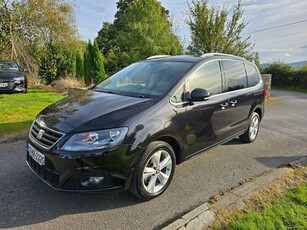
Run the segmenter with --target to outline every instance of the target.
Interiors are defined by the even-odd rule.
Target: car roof
[[[154,56],[150,57],[144,61],[151,62],[187,62],[196,63],[204,61],[220,59],[233,60],[245,62],[249,62],[249,61],[241,57],[236,56],[232,55],[215,53],[211,53],[200,56],[182,55],[175,56],[163,55]]]
[[[196,63],[202,60],[202,58],[201,57],[197,57],[188,55],[168,56],[160,55],[162,56],[156,56],[150,57],[145,61],[152,62],[192,62]]]

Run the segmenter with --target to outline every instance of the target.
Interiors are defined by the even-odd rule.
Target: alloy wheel
[[[146,191],[151,194],[153,193],[157,193],[162,190],[167,183],[171,175],[173,166],[172,164],[172,160],[170,155],[167,151],[163,150],[158,150],[150,157],[145,165],[142,176],[142,180],[143,186]]]
[[[250,125],[249,134],[251,140],[254,140],[256,138],[259,128],[259,118],[258,116],[254,116],[252,119],[252,121]]]

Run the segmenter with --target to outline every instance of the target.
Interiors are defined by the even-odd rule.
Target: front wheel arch
[[[167,143],[163,141],[154,141],[149,144],[143,152],[137,161],[132,174],[131,181],[129,189],[132,194],[139,198],[143,200],[149,200],[155,198],[163,193],[167,188],[171,182],[173,176],[175,171],[176,157],[172,147]],[[165,159],[168,162],[167,167],[161,167]],[[163,152],[159,158],[159,160],[156,159],[156,154],[159,152]],[[165,173],[168,177],[165,181],[161,181],[161,176],[165,178]],[[151,167],[152,170],[149,172],[150,176],[145,176],[145,175]],[[153,189],[149,189],[150,183],[155,185]],[[159,162],[159,164],[155,164],[155,162]],[[169,170],[169,172],[165,171]]]

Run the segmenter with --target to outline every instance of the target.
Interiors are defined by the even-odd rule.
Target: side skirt
[[[210,146],[196,152],[192,154],[191,154],[184,159],[186,160],[192,158],[199,154],[207,151],[222,144],[226,143],[235,138],[245,133],[245,131],[242,131],[230,137],[225,139]]]

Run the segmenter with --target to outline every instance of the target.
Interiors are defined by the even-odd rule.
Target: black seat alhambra
[[[186,56],[155,56],[130,65],[102,82],[92,89],[78,92],[55,103],[45,109],[37,116],[30,129],[27,147],[27,163],[34,173],[43,181],[56,190],[81,192],[130,190],[136,196],[144,200],[149,200],[163,193],[169,185],[174,174],[176,165],[201,152],[239,136],[243,142],[255,142],[259,129],[259,125],[264,113],[264,87],[257,66],[242,58],[224,54],[207,54],[200,57]]]

